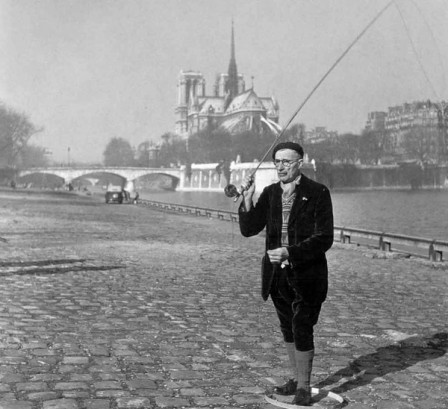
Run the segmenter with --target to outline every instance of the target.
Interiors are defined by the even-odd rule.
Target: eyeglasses
[[[277,159],[273,160],[273,162],[276,167],[279,167],[281,163],[283,166],[283,167],[287,168],[291,167],[294,162],[298,162],[302,160],[302,159],[293,160],[287,159]]]

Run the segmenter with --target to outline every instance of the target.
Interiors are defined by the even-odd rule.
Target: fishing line
[[[430,25],[426,19],[425,20],[424,14],[418,6],[416,2],[414,0],[410,0],[419,13],[419,15],[422,19],[430,35],[436,51],[439,61],[439,63],[442,69],[441,71],[443,88],[445,91],[446,87],[446,81],[444,65],[442,55],[433,31]]]
[[[329,75],[337,66],[353,47],[364,35],[368,30],[380,17],[396,0],[391,0],[369,23],[356,37],[344,51],[337,59],[318,82],[300,105],[286,124],[282,131],[278,137],[279,138],[285,131],[304,106],[325,80]],[[267,155],[274,145],[273,144],[263,158],[262,161],[266,158]]]
[[[276,137],[262,158],[260,159],[258,164],[250,176],[253,177],[272,149],[283,135],[290,124],[325,80],[354,46],[364,35],[369,29],[396,0],[391,0],[387,5],[380,10],[377,14],[355,38],[344,51],[336,60],[325,73],[313,88],[295,111],[281,131]],[[233,185],[229,185],[224,189],[226,196],[234,198],[234,202],[240,197],[243,191],[247,190],[248,186],[241,186],[239,190]]]
[[[437,100],[440,100],[440,97],[435,88],[425,68],[419,53],[418,53],[416,45],[411,36],[410,29],[398,4],[398,2],[395,2],[395,6],[397,10],[404,27],[405,31],[415,57],[428,85],[429,85],[433,93]],[[443,64],[440,55],[440,51],[437,46],[437,43],[434,36],[432,31],[428,25],[421,12],[417,5],[412,1],[413,4],[417,9],[422,17],[423,21],[425,22],[430,33],[439,57],[439,61],[442,65],[442,72],[444,72],[443,68]]]

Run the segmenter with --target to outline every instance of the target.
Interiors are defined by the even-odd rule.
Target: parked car
[[[105,196],[105,201],[107,204],[111,203],[115,203],[122,204],[124,200],[125,196],[125,195],[122,188],[118,186],[109,186],[107,189]]]

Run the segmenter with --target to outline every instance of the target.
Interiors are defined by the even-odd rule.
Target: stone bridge
[[[64,180],[64,184],[68,184],[79,178],[83,177],[88,180],[90,180],[93,185],[94,175],[103,174],[111,174],[119,176],[123,179],[123,187],[129,182],[132,182],[143,176],[154,174],[162,175],[166,175],[172,178],[172,186],[176,187],[183,177],[184,171],[179,168],[153,168],[131,167],[78,167],[74,168],[68,167],[47,167],[45,168],[33,168],[20,171],[18,175],[20,177],[35,174],[45,174],[57,176]],[[93,178],[88,178],[89,174]]]
[[[258,168],[255,176],[256,190],[260,193],[264,187],[278,180],[276,169],[270,161],[260,164],[256,162],[240,163],[231,162],[227,169],[220,168],[219,163],[193,164],[188,170],[185,165],[175,168],[153,168],[131,167],[72,167],[55,167],[26,169],[19,172],[18,177],[35,174],[45,174],[59,176],[66,185],[81,177],[95,185],[96,174],[110,174],[117,175],[123,179],[122,186],[126,186],[129,182],[135,185],[137,179],[151,174],[166,175],[171,178],[171,188],[181,191],[217,191],[221,192],[229,182],[239,186],[244,177]],[[315,177],[315,166],[307,162],[303,167],[308,176]]]

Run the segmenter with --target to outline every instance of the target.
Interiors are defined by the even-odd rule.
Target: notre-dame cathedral
[[[178,91],[177,104],[175,112],[176,116],[175,133],[185,138],[207,127],[214,129],[221,127],[232,133],[237,133],[249,130],[261,129],[261,116],[278,124],[279,114],[279,105],[273,97],[259,97],[252,88],[246,90],[243,76],[238,74],[235,56],[235,44],[233,23],[232,22],[231,41],[231,55],[227,74],[224,73],[217,75],[213,95],[207,95],[205,79],[202,73],[195,71],[181,71],[178,80]]]

